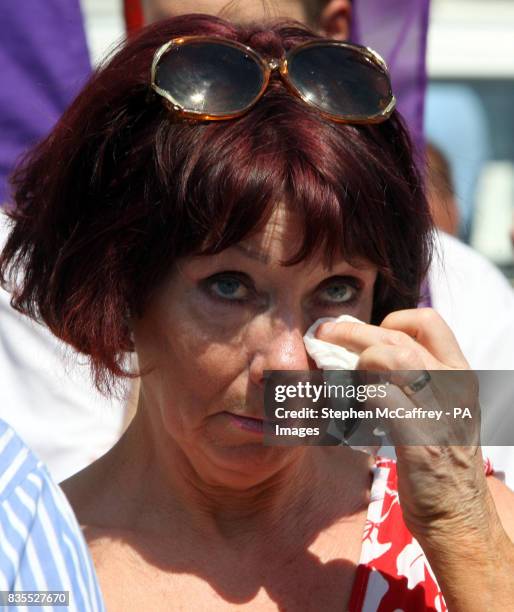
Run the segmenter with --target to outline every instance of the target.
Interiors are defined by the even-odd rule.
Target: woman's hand
[[[487,485],[479,441],[479,411],[477,382],[452,332],[441,317],[430,308],[398,311],[388,315],[380,326],[352,323],[323,324],[318,330],[317,337],[359,353],[358,370],[389,372],[391,381],[399,387],[391,387],[386,401],[406,408],[417,407],[442,410],[445,417],[441,421],[429,423],[415,420],[389,424],[397,455],[398,489],[405,523],[423,548],[450,608],[462,610],[496,609],[490,605],[508,601],[514,605],[514,546],[503,530]],[[453,418],[453,406],[468,407],[472,414],[471,426]],[[474,578],[483,584],[482,599],[468,595],[475,592]],[[424,385],[420,372],[436,370],[430,381]],[[408,445],[409,440],[427,439],[426,445]],[[504,589],[501,575],[504,571],[507,582]],[[410,379],[406,370],[415,370]],[[504,564],[498,567],[498,555]],[[420,385],[408,386],[420,380]],[[487,587],[484,580],[488,575]]]

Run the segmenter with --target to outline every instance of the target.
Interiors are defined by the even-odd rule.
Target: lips
[[[276,425],[285,426],[290,426],[295,424],[288,419],[282,419],[274,421],[257,417],[250,417],[228,412],[224,412],[228,417],[232,425],[242,430],[256,434],[260,434],[261,435],[267,432],[270,433],[274,433]]]
[[[232,424],[237,427],[246,431],[257,433],[263,433],[264,429],[264,419],[261,418],[249,417],[226,412]]]
[[[245,431],[260,434],[264,433],[265,426],[274,427],[275,423],[272,421],[258,417],[250,417],[228,412],[224,412],[228,417],[233,425]]]

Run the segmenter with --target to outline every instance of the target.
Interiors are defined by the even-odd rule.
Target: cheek
[[[244,322],[238,313],[203,302],[199,304],[194,300],[188,300],[183,307],[176,310],[168,320],[167,329],[162,330],[170,347],[169,358],[186,370],[185,374],[188,379],[191,374],[195,379],[195,386],[209,388],[226,386],[232,377],[241,371],[246,362],[243,337],[244,331]]]
[[[220,317],[218,312],[199,307],[192,301],[180,302],[168,299],[165,306],[158,303],[135,328],[136,345],[141,369],[148,372],[143,381],[147,393],[151,393],[153,403],[158,403],[165,420],[181,421],[184,427],[191,426],[203,416],[221,410],[227,399],[237,394],[233,391],[239,386],[245,387],[243,379],[247,370],[247,361],[242,326],[235,326],[230,317]]]
[[[365,323],[370,323],[371,319],[373,307],[373,296],[372,292],[369,296],[368,294],[365,299],[361,300],[357,310],[359,313],[355,316]]]

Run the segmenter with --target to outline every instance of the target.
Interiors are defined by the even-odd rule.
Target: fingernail
[[[332,322],[325,322],[320,325],[316,331],[317,338],[320,334],[320,329],[321,331],[321,335],[329,335],[335,330],[336,326],[336,324]]]

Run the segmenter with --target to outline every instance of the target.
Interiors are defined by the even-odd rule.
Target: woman
[[[512,495],[497,482],[487,484],[478,447],[398,447],[398,476],[393,462],[371,460],[368,455],[339,447],[271,447],[262,445],[264,371],[313,369],[301,338],[318,317],[350,314],[368,323],[321,326],[317,336],[360,353],[359,369],[462,369],[468,367],[450,330],[431,310],[413,310],[429,258],[430,214],[381,62],[363,50],[348,49],[347,78],[337,90],[329,46],[303,58],[313,62],[305,72],[289,63],[289,86],[274,69],[266,88],[266,70],[288,51],[318,38],[295,24],[244,30],[220,19],[199,15],[177,18],[152,26],[122,48],[94,77],[47,140],[37,148],[18,174],[13,230],[1,260],[1,272],[16,281],[16,307],[42,320],[59,336],[90,357],[98,385],[112,389],[116,378],[124,375],[127,352],[136,352],[142,377],[138,411],[122,440],[100,460],[64,484],[88,540],[108,609],[342,609],[492,609],[513,602]],[[416,572],[404,570],[413,551],[417,555]],[[397,556],[386,569],[381,563],[389,551]],[[215,44],[196,37],[217,36]]]

